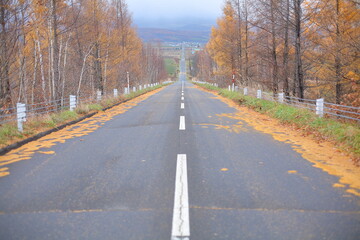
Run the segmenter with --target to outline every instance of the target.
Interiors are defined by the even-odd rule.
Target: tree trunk
[[[272,90],[274,95],[277,94],[278,90],[278,65],[277,60],[276,43],[276,39],[275,12],[275,5],[274,0],[271,0],[270,5],[271,23],[272,47],[271,51],[272,59]]]
[[[82,68],[80,73],[80,77],[77,90],[76,94],[78,98],[80,98],[80,94],[81,86],[83,78],[83,75],[85,70],[86,62],[87,58],[90,54],[91,53],[94,46],[91,46],[88,52],[89,53],[86,53],[83,59],[83,61]]]
[[[247,86],[249,85],[249,57],[248,46],[249,30],[248,11],[248,0],[244,0],[244,8],[245,12],[244,16],[245,32],[245,43],[244,41],[245,47],[244,45],[245,54],[244,73],[244,85]]]
[[[240,82],[243,86],[244,84],[243,68],[242,57],[243,59],[242,52],[242,26],[241,11],[240,0],[238,0],[236,1],[237,13],[237,25],[238,23],[237,30],[237,43],[238,65],[240,78]]]
[[[43,101],[45,102],[47,101],[46,90],[46,86],[45,73],[44,68],[43,55],[41,51],[41,49],[40,40],[37,40],[36,39],[36,44],[38,48],[39,56],[40,69],[41,75],[41,85],[43,97]],[[37,33],[38,39],[39,39],[38,32]]]
[[[301,25],[302,9],[301,4],[303,0],[294,0],[295,25],[295,80],[294,78],[295,84],[295,88],[296,96],[299,98],[304,98],[304,88],[303,69],[302,62],[301,35]]]
[[[57,26],[58,22],[57,17],[57,1],[55,0],[50,0],[50,27],[51,33],[50,31],[51,51],[51,59],[52,57],[51,66],[52,79],[53,91],[53,100],[60,100],[61,96],[60,78],[59,65],[59,54],[58,35]],[[58,107],[60,107],[60,104],[57,102]]]
[[[335,59],[335,65],[336,89],[336,104],[341,104],[342,98],[342,72],[341,67],[342,69],[341,62],[341,49],[340,45],[341,41],[340,24],[340,0],[336,0],[336,45],[335,50],[336,48]]]
[[[31,96],[31,104],[34,104],[35,100],[34,92],[35,90],[37,75],[37,67],[38,63],[37,54],[37,49],[36,42],[34,39],[34,53],[33,51],[34,60],[33,77],[32,85]]]
[[[2,104],[7,105],[11,104],[11,91],[10,87],[9,68],[9,64],[8,47],[7,45],[9,33],[7,31],[7,16],[9,13],[5,6],[9,2],[5,0],[0,0],[0,24],[1,28],[0,37],[0,85],[1,83],[0,90],[0,95],[1,103],[0,108]]]
[[[63,66],[62,75],[62,79],[61,77],[62,82],[61,97],[62,101],[66,98],[65,97],[65,91],[66,75],[66,68],[67,62],[68,48],[68,44],[71,37],[71,34],[69,34],[69,36],[66,42],[64,52]],[[63,106],[63,102],[62,102],[62,106]]]
[[[289,60],[289,34],[290,14],[290,0],[286,0],[285,25],[284,47],[283,58],[283,82],[284,80],[283,90],[286,96],[289,96],[289,68],[288,64]]]
[[[104,87],[103,89],[103,85],[102,68],[100,58],[100,45],[97,41],[95,44],[94,51],[94,56],[93,54],[94,60],[94,74],[95,88],[103,93]]]

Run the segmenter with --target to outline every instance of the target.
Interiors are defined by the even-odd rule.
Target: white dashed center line
[[[180,116],[179,130],[185,130],[185,116]]]
[[[184,109],[185,105],[184,107],[184,103],[181,103],[181,109]]]
[[[188,195],[187,166],[187,161],[186,154],[178,154],[177,156],[176,179],[175,186],[174,207],[173,212],[172,233],[171,240],[178,240],[180,239],[185,240],[189,240],[190,234],[189,209]]]

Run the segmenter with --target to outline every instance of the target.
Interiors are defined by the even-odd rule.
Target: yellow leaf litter
[[[347,193],[350,193],[360,197],[360,167],[355,166],[350,157],[350,156],[336,147],[334,143],[324,141],[320,143],[308,136],[303,136],[301,133],[283,125],[278,120],[252,110],[244,106],[240,106],[231,100],[223,97],[211,91],[198,87],[197,88],[215,95],[217,99],[238,110],[234,113],[230,114],[219,114],[218,117],[226,117],[232,119],[239,120],[239,125],[245,122],[256,130],[270,135],[277,141],[289,143],[296,152],[300,153],[303,158],[313,163],[313,166],[321,169],[331,175],[339,177],[339,182],[334,184],[333,187],[341,187],[345,188]]]
[[[2,167],[13,163],[25,160],[31,159],[35,153],[48,154],[55,154],[55,151],[44,151],[44,149],[47,149],[59,143],[64,143],[66,140],[74,138],[83,136],[93,132],[104,125],[102,124],[110,120],[116,116],[125,112],[132,108],[138,104],[161,90],[162,88],[147,93],[112,108],[106,111],[97,113],[92,117],[70,126],[66,127],[60,131],[54,132],[39,139],[28,143],[19,148],[15,149],[4,155],[0,157],[0,177],[6,176],[10,174],[10,171],[8,167]]]

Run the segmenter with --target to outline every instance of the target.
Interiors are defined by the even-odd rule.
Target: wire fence
[[[32,118],[47,114],[49,114],[57,112],[64,110],[69,110],[70,108],[70,98],[65,98],[61,99],[43,102],[30,104],[25,104],[25,108],[26,118]],[[17,119],[18,112],[16,107],[12,108],[2,109],[0,111],[0,125],[7,123],[16,121]],[[86,98],[90,101],[88,102],[93,102],[97,100],[93,97],[95,96],[91,96]]]
[[[285,96],[283,93],[275,94],[247,87],[243,88],[229,86],[228,89],[234,91],[236,90],[245,95],[251,96],[262,99],[270,101],[278,102],[300,108],[306,109],[312,111],[321,116],[329,117],[339,119],[345,119],[355,121],[360,124],[360,107],[357,107],[342,105],[326,102],[322,99],[304,99],[291,96]],[[197,83],[215,85],[205,82],[196,81]]]
[[[53,113],[65,110],[71,110],[73,106],[78,106],[82,104],[90,104],[98,102],[103,98],[114,97],[118,97],[118,91],[114,89],[113,93],[104,95],[104,96],[99,92],[91,94],[83,94],[77,97],[73,96],[69,96],[65,98],[56,100],[46,101],[38,103],[24,104],[18,103],[17,107],[13,107],[4,109],[0,109],[0,126],[6,124],[6,123],[24,121],[29,118],[34,118],[39,116]],[[159,83],[154,83],[152,84],[147,84],[143,86],[134,87],[129,89],[125,88],[124,95],[130,93],[130,90],[135,91],[140,90],[159,85]],[[21,112],[25,117],[21,120],[19,120],[19,112],[20,106],[22,107]],[[70,101],[76,101],[75,103]]]

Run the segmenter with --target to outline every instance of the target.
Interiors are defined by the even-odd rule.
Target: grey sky
[[[215,19],[221,15],[221,9],[223,5],[224,0],[127,0],[127,3],[131,12],[132,12],[135,20],[140,19],[169,19],[194,18]]]

